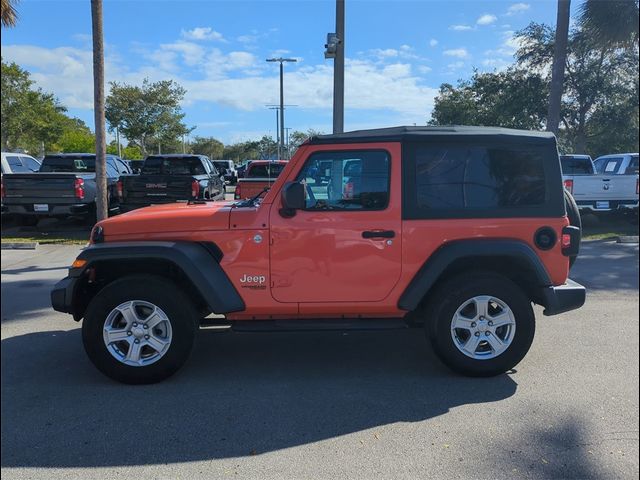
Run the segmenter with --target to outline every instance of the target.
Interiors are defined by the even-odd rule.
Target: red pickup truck
[[[234,198],[237,200],[251,198],[258,195],[273,184],[288,162],[283,160],[277,160],[273,161],[265,160],[260,160],[256,161],[252,161],[248,167],[244,178],[239,178],[236,187]]]

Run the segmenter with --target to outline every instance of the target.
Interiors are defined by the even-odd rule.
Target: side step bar
[[[281,320],[251,320],[229,321],[213,318],[204,318],[201,323],[201,327],[217,327],[222,328],[227,327],[236,332],[259,332],[334,331],[375,330],[393,330],[411,328],[403,318],[383,318],[365,319],[361,318],[351,319],[303,319]]]

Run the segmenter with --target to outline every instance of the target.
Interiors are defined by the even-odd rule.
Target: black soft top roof
[[[385,128],[353,131],[344,133],[314,136],[309,139],[309,144],[329,144],[351,142],[355,143],[360,142],[413,141],[423,141],[455,137],[475,138],[480,137],[485,140],[491,137],[496,140],[505,140],[516,141],[520,143],[539,143],[556,142],[553,134],[549,132],[529,131],[495,127],[461,126],[400,126]]]

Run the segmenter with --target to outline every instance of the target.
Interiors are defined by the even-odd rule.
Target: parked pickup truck
[[[565,188],[572,194],[579,209],[584,211],[605,212],[614,210],[638,208],[638,174],[632,174],[618,175],[610,172],[614,169],[602,174],[598,174],[591,159],[588,155],[562,155],[560,159],[563,172],[563,180]]]
[[[220,174],[208,158],[203,155],[181,154],[170,154],[166,155],[151,155],[146,158],[139,175],[132,175],[122,176],[118,182],[117,188],[121,211],[125,212],[151,205],[170,203],[182,200],[223,200],[226,192],[225,186]]]
[[[72,314],[82,325],[82,342],[90,360],[107,376],[125,383],[158,383],[175,372],[187,361],[200,325],[215,324],[246,331],[416,328],[424,332],[438,357],[454,371],[471,376],[491,376],[507,372],[524,358],[534,339],[536,320],[532,303],[544,306],[544,315],[557,315],[583,306],[586,288],[568,279],[571,261],[578,253],[581,230],[567,215],[567,196],[563,190],[555,137],[550,133],[476,127],[401,127],[316,136],[301,145],[265,197],[233,202],[190,202],[150,207],[101,221],[92,231],[90,243],[73,262],[67,277],[58,282],[50,295],[54,309]],[[553,371],[556,359],[538,356],[523,367]],[[568,328],[560,319],[543,324],[547,334]],[[330,177],[316,180],[320,168]],[[210,366],[216,365],[216,352],[211,352]],[[215,320],[206,317],[211,311],[219,315]]]
[[[639,153],[628,153],[624,154],[612,154],[599,157],[593,162],[597,173],[601,174],[616,175],[637,175],[639,172]]]
[[[34,224],[42,217],[82,216],[89,222],[94,222],[96,209],[95,154],[89,153],[69,153],[63,154],[46,155],[43,160],[39,172],[7,174],[3,176],[3,213],[15,215],[21,224]],[[109,210],[114,213],[118,208],[117,196],[115,191],[116,183],[120,175],[132,173],[129,166],[117,156],[107,155],[106,162],[107,181],[109,202]]]
[[[247,168],[244,178],[239,178],[234,195],[235,200],[251,198],[258,195],[273,184],[288,162],[281,160],[276,161],[264,160],[251,161]]]

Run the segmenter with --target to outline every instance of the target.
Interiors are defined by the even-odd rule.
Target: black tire
[[[191,301],[175,284],[161,277],[149,275],[131,275],[115,281],[102,289],[89,303],[82,326],[82,334],[85,351],[94,365],[105,375],[117,381],[128,384],[147,384],[156,383],[169,377],[177,371],[189,357],[193,345],[196,329],[197,314]],[[142,300],[160,307],[166,314],[171,324],[172,334],[171,344],[165,354],[154,363],[144,366],[130,366],[119,361],[108,351],[103,338],[103,330],[105,321],[112,310],[119,305],[130,300]]]
[[[426,308],[425,330],[436,354],[443,363],[452,370],[463,375],[475,377],[486,377],[501,374],[511,369],[523,359],[532,344],[535,331],[535,318],[531,302],[520,288],[506,277],[489,272],[479,272],[461,274],[451,278],[438,287]],[[506,304],[513,313],[516,325],[515,331],[511,344],[502,354],[490,359],[474,359],[461,352],[454,343],[451,332],[451,323],[455,313],[466,301],[481,295],[494,296]]]
[[[570,192],[565,189],[564,191],[565,205],[567,213],[568,218],[571,226],[578,227],[580,231],[579,240],[581,239],[582,231],[582,223],[581,218],[578,207],[576,203],[574,198]],[[573,256],[569,257],[569,264],[570,268],[573,266],[578,256]]]

